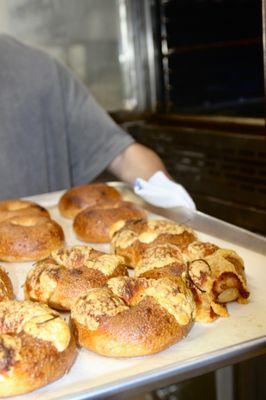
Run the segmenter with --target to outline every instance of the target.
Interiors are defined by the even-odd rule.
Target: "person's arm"
[[[117,156],[113,160],[109,165],[107,169],[119,179],[128,183],[133,184],[135,179],[138,177],[142,178],[146,180],[150,178],[154,173],[160,170],[162,171],[170,178],[169,174],[168,174],[163,162],[160,158],[155,152],[148,148],[142,145],[137,143],[133,143],[127,147]]]

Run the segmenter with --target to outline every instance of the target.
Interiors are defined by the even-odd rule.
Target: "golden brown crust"
[[[48,211],[44,208],[35,203],[29,201],[18,199],[10,199],[8,200],[0,201],[0,222],[1,222],[14,217],[24,216],[28,216],[28,217],[32,216],[49,217]]]
[[[0,267],[0,302],[4,300],[8,300],[13,298],[13,288],[12,283],[8,275],[5,270]]]
[[[25,296],[34,301],[40,301],[45,303],[54,308],[61,310],[69,310],[76,298],[86,293],[88,289],[100,287],[104,285],[109,278],[127,274],[127,269],[123,258],[119,256],[105,254],[88,246],[77,246],[69,248],[64,248],[52,253],[50,257],[37,263],[28,275],[24,286]]]
[[[50,252],[63,246],[64,242],[64,234],[61,226],[49,218],[33,216],[21,216],[19,217],[15,217],[0,223],[0,259],[4,261],[12,262],[38,260],[48,256]]]
[[[87,242],[96,243],[104,243],[110,241],[109,230],[110,228],[115,222],[123,220],[145,218],[146,216],[146,212],[136,205],[130,202],[122,201],[111,202],[88,208],[78,214],[75,218],[73,225],[74,230],[79,239]]]
[[[176,246],[182,250],[188,246],[188,244],[196,239],[196,235],[190,228],[180,225],[168,220],[151,220],[149,221],[138,220],[134,221],[126,221],[122,226],[118,223],[110,229],[112,237],[111,243],[113,251],[117,254],[125,257],[128,264],[133,268],[141,260],[143,255],[147,248],[162,244],[171,244]]]
[[[220,249],[216,246],[209,243],[199,242],[190,244],[184,253],[184,257],[188,260],[188,274],[190,283],[192,286],[195,299],[197,306],[197,313],[196,320],[203,322],[210,322],[214,320],[219,316],[228,316],[228,314],[225,303],[236,300],[241,303],[245,302],[249,295],[249,291],[247,287],[243,261],[233,250]]]
[[[170,244],[162,244],[160,245],[155,245],[147,248],[143,253],[140,260],[135,268],[135,276],[156,279],[163,277],[174,277],[182,275],[186,270],[186,265],[183,258],[182,254],[178,247]]]
[[[60,212],[64,217],[73,219],[79,212],[88,207],[91,207],[97,205],[101,202],[112,201],[117,201],[121,199],[120,193],[114,188],[103,183],[91,183],[72,188],[66,191],[59,201],[59,208]]]
[[[28,302],[5,301],[0,304],[0,379],[0,397],[12,396],[29,392],[55,380],[67,373],[73,362],[76,356],[75,342],[68,326],[57,314],[46,306]]]
[[[0,362],[0,379],[1,377],[0,394],[1,398],[4,397],[13,396],[30,392],[58,379],[68,372],[76,357],[76,349],[74,337],[72,336],[68,346],[63,352],[59,353],[49,342],[34,338],[22,332],[17,335],[20,342],[21,347],[18,361],[12,360],[12,352],[5,350],[7,360],[9,358],[8,363],[2,360],[2,366]],[[0,355],[1,353],[1,344],[2,335],[0,335]]]
[[[191,243],[185,248],[184,248],[182,252],[183,258],[187,261],[191,261],[197,259],[201,259],[214,253],[220,248],[214,244],[208,242],[204,242],[197,240]]]
[[[195,306],[192,294],[183,282],[181,278],[152,280],[123,277],[109,279],[107,288],[89,290],[86,295],[78,299],[71,310],[71,319],[76,331],[77,339],[80,345],[103,355],[117,357],[127,357],[151,354],[162,350],[182,339],[191,328],[195,310]]]

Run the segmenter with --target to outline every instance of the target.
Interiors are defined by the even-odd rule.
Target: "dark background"
[[[167,105],[171,111],[190,111],[216,112],[229,113],[235,115],[240,114],[256,116],[263,116],[263,58],[261,1],[257,0],[171,0],[167,2],[160,1],[161,22],[165,25],[162,34],[167,41],[168,53],[163,54],[169,67],[169,83]]]
[[[137,122],[128,122],[124,125],[138,141],[152,148],[160,155],[172,177],[185,186],[194,199],[199,210],[234,224],[262,234],[266,234],[266,145],[264,109],[264,89],[262,27],[262,3],[258,0],[156,0],[156,11],[154,19],[157,26],[157,56],[159,68],[158,88],[160,93],[157,112]]]

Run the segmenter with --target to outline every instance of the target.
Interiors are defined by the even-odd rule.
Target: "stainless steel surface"
[[[168,209],[154,206],[141,199],[141,205],[148,211],[155,214],[160,215],[165,218],[171,219],[178,223],[186,224],[192,228],[215,237],[220,238],[264,255],[266,255],[266,238],[234,225],[198,211],[194,211],[184,207],[179,207]],[[111,182],[112,185],[124,190],[132,192],[132,188],[128,185],[120,182]]]
[[[239,227],[198,211],[188,210],[183,207],[179,207],[175,209],[170,209],[154,208],[149,205],[145,205],[144,207],[151,212],[161,215],[166,218],[172,219],[176,222],[186,224],[192,228],[202,232],[222,239],[249,249],[262,254],[266,255],[266,238]]]
[[[89,392],[80,393],[76,396],[65,396],[57,398],[57,400],[69,400],[109,399],[125,399],[136,394],[159,388],[173,383],[177,383],[201,374],[209,372],[226,366],[235,363],[266,353],[266,336],[245,343],[208,354],[204,357],[195,358],[181,364],[173,364],[163,368],[155,369],[146,373],[134,376],[129,379],[124,379],[112,385],[103,385]]]
[[[215,371],[215,376],[216,396],[216,400],[234,400],[234,373],[233,368],[232,366],[229,366],[222,368]]]
[[[0,0],[0,31],[11,35],[29,44],[42,48],[68,65],[90,89],[92,93],[100,104],[109,111],[126,110],[144,111],[151,108],[155,108],[157,100],[156,85],[157,81],[154,48],[154,41],[152,27],[151,0],[36,0]]]

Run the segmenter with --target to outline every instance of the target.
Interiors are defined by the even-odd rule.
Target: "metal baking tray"
[[[121,191],[126,199],[140,202],[150,213],[151,217],[163,216],[188,225],[192,227],[198,232],[200,239],[214,242],[220,246],[235,249],[245,261],[248,284],[251,291],[250,302],[246,305],[240,305],[236,303],[229,304],[230,318],[221,318],[211,324],[204,324],[196,323],[186,338],[166,350],[151,356],[122,359],[110,358],[97,355],[85,349],[80,349],[77,359],[69,373],[59,380],[32,393],[15,398],[21,400],[75,400],[109,398],[115,399],[126,398],[134,394],[151,390],[198,375],[262,354],[266,351],[266,304],[265,299],[266,277],[266,242],[264,238],[199,212],[191,212],[185,209],[167,210],[152,207],[136,198],[126,185],[119,183],[111,183]],[[28,198],[47,208],[50,212],[53,218],[61,224],[65,232],[67,246],[83,243],[77,240],[72,229],[72,222],[60,216],[57,206],[58,200],[63,192],[55,192]],[[17,298],[23,299],[22,285],[28,270],[32,267],[32,263],[1,263],[9,273],[12,280]],[[108,245],[97,245],[96,248],[108,251]]]

